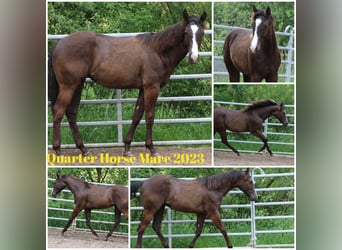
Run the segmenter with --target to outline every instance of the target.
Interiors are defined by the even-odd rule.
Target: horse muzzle
[[[190,64],[194,64],[197,63],[197,62],[199,58],[199,54],[197,53],[190,53],[189,56],[189,62]]]

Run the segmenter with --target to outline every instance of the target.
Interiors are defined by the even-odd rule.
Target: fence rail
[[[277,36],[283,36],[288,37],[288,41],[287,46],[278,46],[282,56],[281,64],[285,68],[282,73],[279,73],[278,78],[283,79],[287,82],[294,82],[295,73],[294,60],[295,49],[294,46],[294,41],[295,31],[293,27],[287,26],[283,32],[275,32]],[[214,40],[214,44],[221,49],[220,55],[214,55],[214,78],[221,76],[227,76],[228,78],[228,73],[225,66],[222,55],[224,40]],[[216,24],[213,25],[215,31],[222,30],[227,30],[229,31],[240,27],[231,26]],[[246,30],[252,30],[247,28],[246,28]]]
[[[246,223],[250,223],[250,231],[238,232],[227,232],[231,236],[250,236],[250,242],[248,246],[256,248],[261,247],[294,247],[294,236],[295,232],[294,227],[294,222],[295,218],[294,213],[294,208],[295,204],[293,195],[293,200],[287,201],[252,202],[245,204],[220,205],[222,211],[229,209],[250,209],[250,218],[222,218],[222,222],[237,223],[241,222]],[[176,233],[172,231],[173,225],[178,224],[195,224],[197,220],[175,219],[171,208],[165,206],[166,216],[162,222],[166,230],[163,234],[167,239],[170,247],[172,247],[172,241],[176,238],[185,238],[194,237],[195,229],[194,229],[193,233]],[[263,235],[275,235],[273,234],[289,235],[292,237],[293,241],[280,244],[258,244],[258,236]],[[252,173],[253,180],[256,180],[256,186],[258,186],[258,179],[273,178],[294,178],[295,173],[293,172],[270,174],[265,174],[263,170],[259,168],[255,168]],[[293,213],[289,214],[258,215],[259,209],[267,207],[273,207],[275,206],[290,206]],[[287,192],[295,192],[294,181],[288,186],[282,187],[256,188],[257,193],[264,193]],[[268,229],[259,229],[264,222],[269,220],[284,220],[289,221],[292,226],[288,228],[283,228],[286,226],[279,226],[278,228]],[[222,237],[222,233],[202,233],[201,237]],[[143,238],[150,239],[159,239],[154,233],[150,234],[149,235],[146,230]],[[143,212],[143,208],[140,206],[135,206],[131,205],[131,213],[134,211],[139,211]],[[131,230],[130,239],[137,239],[136,230]],[[243,193],[240,191],[232,190],[229,195],[234,196]],[[141,221],[135,221],[131,220],[130,225],[138,225]],[[131,181],[140,181],[145,180],[142,178],[131,178]],[[255,170],[260,170],[261,174],[254,174]],[[205,223],[212,223],[212,221],[206,218]],[[181,178],[189,180],[194,178]]]
[[[109,121],[86,121],[77,123],[80,127],[117,126],[118,137],[116,142],[106,143],[100,143],[92,142],[86,143],[86,146],[90,148],[95,147],[112,147],[123,146],[123,125],[127,125],[131,124],[132,120],[122,120],[122,104],[129,103],[135,103],[137,98],[123,98],[121,89],[116,89],[116,99],[81,100],[80,105],[109,104],[117,104],[116,111],[117,109],[117,119]],[[190,118],[160,119],[156,119],[154,123],[157,124],[170,124],[209,123],[212,121],[211,117],[201,117],[197,118]],[[195,102],[212,101],[212,96],[180,96],[178,97],[159,97],[158,102],[184,102],[186,101]],[[210,145],[212,142],[211,138],[196,140],[153,141],[155,145]],[[170,80],[202,79],[212,79],[212,73],[194,74],[188,73],[190,74],[183,74],[171,75]],[[114,34],[105,34],[114,37],[128,37],[135,36],[142,33],[116,33]],[[62,35],[47,35],[48,40],[58,40],[68,36],[64,34]],[[212,51],[207,51],[205,52],[199,52],[200,56],[207,57],[212,57]],[[75,148],[75,144],[62,144],[60,148]],[[144,146],[146,142],[138,142],[132,142],[132,146]],[[212,35],[212,30],[206,30],[204,35]],[[69,126],[67,122],[62,122],[60,127],[67,127]],[[87,78],[86,83],[94,83],[91,79]],[[48,122],[48,129],[52,128],[52,122]],[[53,145],[49,144],[47,148],[51,149]],[[145,121],[142,120],[140,124],[145,124]],[[49,101],[47,105],[51,105]]]
[[[294,155],[294,150],[295,142],[294,144],[295,132],[272,132],[270,128],[279,127],[283,125],[279,122],[270,122],[267,118],[263,125],[263,132],[266,137],[270,135],[278,135],[282,138],[289,138],[291,142],[281,141],[275,141],[269,140],[268,143],[270,145],[282,145],[289,150],[277,151],[272,152],[276,154],[289,155]],[[239,140],[229,139],[230,142],[239,143],[243,145],[254,144],[262,145],[263,143],[260,141],[243,140]],[[221,144],[221,140],[217,138],[213,141],[218,143],[214,144],[214,150],[224,151],[231,152],[225,145]],[[295,118],[295,105],[284,105],[287,110],[286,117],[293,119]],[[214,104],[229,105],[240,106],[244,107],[251,104],[247,103],[228,102],[220,101],[214,101]],[[239,149],[240,152],[251,153],[256,153],[257,151]],[[288,122],[290,123],[286,126],[294,129],[296,124]],[[228,136],[229,138],[229,134],[237,134],[227,130]],[[240,134],[249,135],[249,133],[238,133]],[[247,138],[256,138],[251,135]],[[288,112],[289,109],[293,112]]]

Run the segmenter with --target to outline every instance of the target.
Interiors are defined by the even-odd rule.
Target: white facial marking
[[[191,55],[191,59],[195,62],[197,61],[198,57],[198,45],[196,39],[196,33],[198,30],[199,29],[197,25],[191,25],[190,28],[191,26],[192,34],[192,42]]]
[[[258,27],[261,23],[262,22],[260,18],[257,18],[255,21],[255,28],[252,41],[250,47],[251,50],[254,54],[256,49],[257,48],[258,42],[258,37],[257,33]]]

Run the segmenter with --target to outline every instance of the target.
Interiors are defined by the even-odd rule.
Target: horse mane
[[[262,108],[262,107],[278,105],[274,100],[268,99],[270,100],[263,100],[255,102],[250,105],[249,105],[241,111],[245,112],[250,111],[258,108]]]
[[[181,21],[181,22],[174,24],[163,30],[158,32],[153,32],[140,34],[135,37],[144,44],[145,44],[153,48],[158,52],[162,52],[169,49],[170,48],[176,44],[178,44],[182,42],[184,36],[183,32],[179,32],[180,30],[184,30],[185,25],[184,21]]]
[[[68,175],[63,175],[61,176],[63,180],[64,178],[68,177],[81,182],[85,185],[86,188],[91,188],[91,184],[86,181],[84,181],[79,178]]]
[[[239,171],[233,170],[234,171],[226,172],[212,176],[202,177],[197,179],[197,180],[210,190],[215,190],[221,188],[223,187],[221,186],[227,186],[228,183],[234,183],[238,180],[240,179],[243,174],[243,173]]]

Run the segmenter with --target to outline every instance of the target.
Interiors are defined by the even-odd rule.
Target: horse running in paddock
[[[86,224],[95,236],[99,237],[97,233],[93,229],[90,223],[91,219],[91,209],[103,209],[115,206],[115,222],[113,226],[106,236],[106,241],[108,239],[120,224],[121,212],[128,219],[129,214],[128,211],[128,188],[122,185],[104,186],[92,184],[83,181],[77,178],[66,175],[57,174],[53,190],[51,195],[55,198],[59,192],[61,192],[64,188],[68,188],[73,193],[75,206],[71,216],[61,233],[63,235],[76,217],[83,209],[86,216]]]

